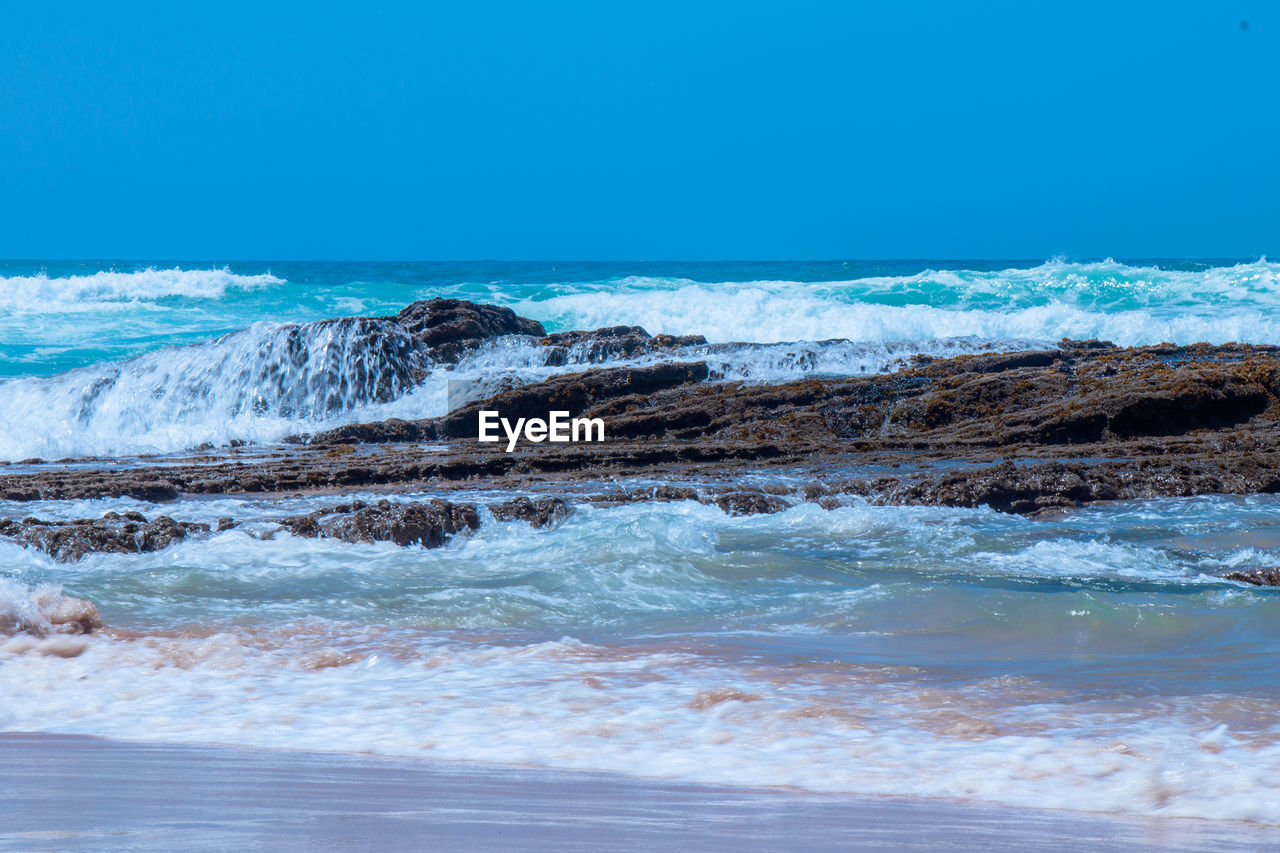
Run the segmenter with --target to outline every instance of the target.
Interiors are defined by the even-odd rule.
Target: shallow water
[[[380,849],[413,849],[426,837],[439,847],[475,851],[510,851],[514,837],[523,851],[621,851],[694,848],[703,851],[813,851],[935,849],[1077,851],[1220,851],[1272,849],[1280,840],[1280,828],[1227,822],[1106,816],[933,800],[836,795],[639,780],[609,774],[539,770],[278,750],[110,741],[70,736],[0,734],[0,812],[5,816],[0,850],[46,849],[52,842],[61,851],[142,851],[258,849],[305,851],[375,844]],[[50,830],[49,803],[58,802],[57,831]]]
[[[1280,822],[1280,802],[1253,795],[1280,783],[1280,626],[1273,614],[1280,595],[1211,578],[1205,571],[1280,559],[1277,498],[1155,500],[1083,510],[1048,523],[983,510],[850,506],[829,511],[805,503],[773,516],[736,518],[693,502],[581,509],[557,530],[533,533],[524,523],[489,524],[438,551],[252,535],[254,525],[146,556],[96,555],[67,566],[13,546],[0,546],[9,571],[0,593],[14,607],[40,583],[55,583],[98,604],[112,632],[90,640],[12,638],[0,647],[10,700],[0,705],[0,728],[181,741],[210,741],[613,771],[685,781],[790,786],[826,791],[972,797],[1014,804]],[[219,499],[165,507],[175,519],[210,520],[227,513],[250,518],[309,508],[308,500],[272,508]],[[150,507],[126,499],[69,507],[66,514]],[[47,513],[48,507],[10,505],[5,514]]]

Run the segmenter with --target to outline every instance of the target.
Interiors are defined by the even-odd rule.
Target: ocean
[[[1099,504],[1035,520],[982,508],[884,506],[853,499],[831,510],[802,501],[775,515],[736,517],[695,501],[582,507],[549,530],[493,520],[437,549],[270,535],[273,519],[332,501],[307,496],[194,498],[156,505],[130,498],[0,502],[0,518],[78,519],[131,510],[212,524],[232,515],[244,525],[150,554],[91,554],[73,564],[0,540],[0,621],[38,626],[67,594],[96,603],[109,630],[89,637],[0,635],[0,731],[92,735],[128,741],[225,744],[607,772],[670,781],[860,794],[958,798],[995,804],[1280,823],[1280,594],[1216,578],[1222,568],[1280,565],[1280,496],[1202,496]],[[592,366],[645,362],[651,354],[603,363],[585,349],[550,367],[518,339],[500,339],[389,394],[372,386],[377,359],[411,358],[393,347],[373,352],[334,326],[291,327],[330,317],[392,315],[414,299],[446,296],[503,305],[556,331],[618,325],[707,338],[683,353],[709,364],[712,381],[770,382],[888,372],[925,356],[1047,347],[1065,337],[1128,345],[1240,341],[1280,345],[1280,265],[1263,260],[1049,262],[381,263],[4,262],[0,267],[0,456],[9,471],[75,464],[89,456],[123,467],[206,446],[259,445],[352,422],[443,415],[451,379],[527,382]],[[403,503],[431,500],[425,491],[391,495]],[[757,483],[787,482],[787,471],[769,471]]]

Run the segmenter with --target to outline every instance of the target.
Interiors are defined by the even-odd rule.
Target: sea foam
[[[238,275],[224,269],[175,269],[149,269],[137,271],[101,271],[90,274],[52,277],[44,273],[26,276],[0,276],[0,310],[17,314],[28,314],[135,309],[142,305],[173,297],[208,300],[222,298],[231,290],[255,290],[283,284],[283,280],[270,274]]]
[[[1128,266],[1110,261],[1091,264],[1048,263],[1034,268],[992,272],[928,270],[915,275],[812,282],[794,281],[701,282],[675,278],[625,277],[604,285],[568,285],[560,293],[513,302],[515,310],[560,327],[590,327],[638,323],[654,333],[702,334],[714,342],[742,341],[773,342],[842,338],[861,342],[962,337],[1039,340],[1103,338],[1125,346],[1159,343],[1228,342],[1280,343],[1280,265],[1262,262],[1190,272]]]

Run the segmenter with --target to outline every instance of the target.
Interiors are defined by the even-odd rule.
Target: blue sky
[[[0,257],[423,259],[1009,258],[1280,255],[1280,7],[1267,2],[994,4],[922,3],[545,3],[5,3],[0,6]]]

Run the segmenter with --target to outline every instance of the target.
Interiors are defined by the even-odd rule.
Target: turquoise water
[[[1205,260],[1184,262],[926,261],[718,263],[328,263],[266,262],[217,264],[182,262],[0,262],[0,376],[41,375],[131,356],[163,345],[203,341],[259,322],[301,322],[334,316],[392,314],[414,299],[442,296],[505,304],[560,330],[623,323],[644,325],[653,333],[705,334],[711,341],[817,340],[831,338],[898,340],[971,335],[1044,338],[1106,336],[1123,345],[1178,340],[1280,342],[1280,323],[1256,314],[1274,311],[1280,298],[1280,263]]]
[[[129,499],[0,503],[0,517],[82,518],[130,509],[208,523],[232,515],[242,527],[149,555],[94,555],[70,565],[0,542],[0,622],[33,627],[0,639],[0,730],[69,732],[147,741],[202,741],[613,771],[657,778],[876,794],[963,797],[1005,804],[1280,822],[1280,593],[1216,579],[1224,568],[1280,565],[1280,500],[1211,496],[1093,506],[1040,522],[980,509],[871,506],[855,499],[831,511],[799,500],[780,514],[736,519],[695,502],[581,509],[552,531],[486,519],[480,531],[434,550],[299,539],[277,531],[273,518],[318,507],[320,498],[186,500],[155,506]],[[547,367],[524,340],[497,341],[387,403],[370,404],[357,390],[330,406],[353,341],[306,331],[315,362],[291,365],[284,388],[267,383],[282,325],[347,314],[390,315],[414,298],[454,296],[504,304],[557,330],[636,322],[655,332],[704,334],[710,342],[681,354],[709,361],[716,376],[757,382],[891,370],[917,352],[941,354],[1048,344],[1066,335],[1136,343],[1245,340],[1280,344],[1279,266],[1265,261],[1120,264],[1051,262],[736,264],[5,264],[0,302],[0,458],[179,451],[201,442],[273,441],[293,430],[372,417],[439,413],[447,378],[532,380],[583,364]],[[110,629],[94,638],[38,637],[40,625],[66,594],[95,601]]]
[[[1046,346],[1064,337],[1109,339],[1122,345],[1194,341],[1280,343],[1280,265],[1260,261],[1163,263],[978,261],[948,266],[917,261],[731,264],[297,263],[7,263],[0,265],[0,413],[0,460],[175,452],[208,443],[263,442],[361,420],[429,417],[444,413],[448,379],[533,381],[551,374],[535,349],[519,341],[496,342],[383,405],[355,374],[339,377],[362,342],[320,329],[307,340],[311,361],[298,365],[284,355],[286,326],[334,316],[393,314],[412,300],[443,295],[501,304],[557,330],[637,323],[653,333],[702,334],[710,343],[676,355],[710,362],[714,377],[770,382],[813,376],[847,376],[895,369],[917,352],[941,356],[980,350]]]

